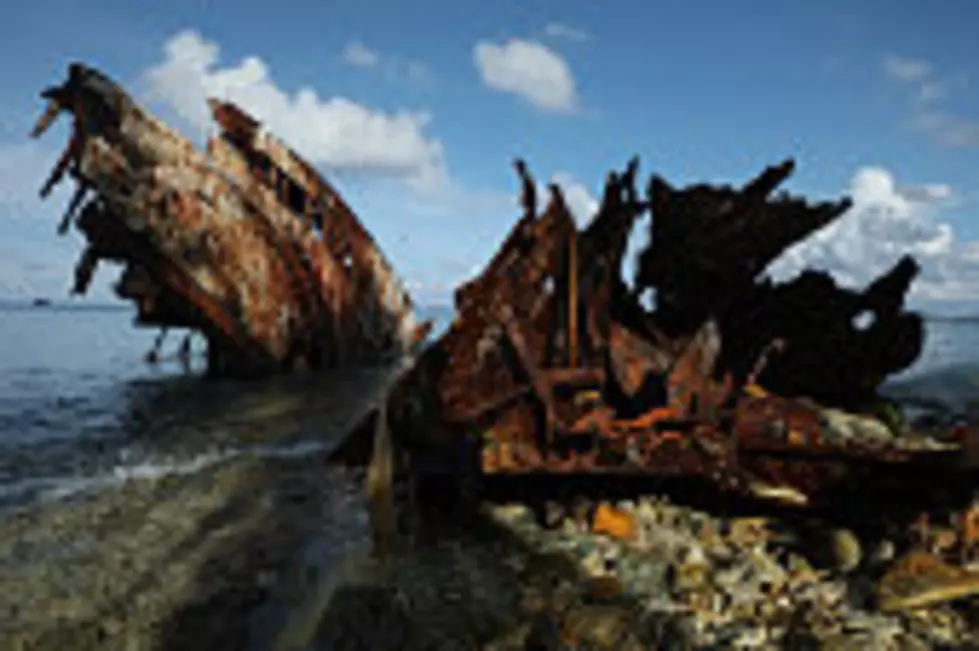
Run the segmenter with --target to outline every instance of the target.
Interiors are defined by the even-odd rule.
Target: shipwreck
[[[499,487],[625,487],[630,480],[685,483],[711,495],[815,512],[867,528],[924,522],[936,515],[958,517],[963,549],[979,543],[979,511],[974,500],[979,430],[967,423],[929,434],[913,431],[878,393],[884,379],[909,367],[921,353],[925,332],[922,317],[905,308],[905,298],[920,267],[907,255],[865,288],[840,287],[828,273],[808,269],[789,281],[775,282],[764,272],[782,252],[845,214],[849,199],[813,203],[775,190],[795,169],[792,160],[770,167],[740,188],[697,185],[680,189],[653,175],[642,195],[637,188],[638,159],[608,176],[600,208],[588,224],[579,228],[555,184],[541,210],[536,184],[522,160],[515,165],[522,184],[523,214],[481,273],[455,290],[455,320],[437,340],[423,347],[430,326],[417,321],[410,298],[369,233],[329,183],[246,112],[228,102],[209,101],[219,132],[202,152],[135,103],[116,83],[92,68],[74,63],[64,84],[43,91],[49,105],[32,133],[39,137],[61,111],[73,114],[72,136],[41,194],[70,174],[78,185],[59,230],[76,225],[88,241],[77,267],[74,292],[84,293],[100,260],[124,264],[116,292],[135,302],[142,325],[189,328],[205,335],[211,372],[242,374],[376,362],[416,354],[382,401],[333,454],[336,460],[371,463],[370,484],[381,494],[403,470],[421,487],[448,480],[489,496]],[[631,288],[621,275],[629,235],[643,215],[650,215],[649,245],[641,252]]]
[[[522,179],[524,213],[481,273],[455,290],[455,321],[395,383],[385,402],[362,421],[334,456],[339,462],[371,463],[373,486],[408,476],[419,489],[434,485],[434,495],[476,495],[489,500],[500,490],[519,499],[625,489],[631,481],[683,487],[685,494],[823,516],[862,530],[909,529],[939,515],[957,514],[965,546],[976,543],[976,511],[972,506],[978,445],[976,428],[963,425],[927,435],[909,430],[877,392],[884,379],[912,364],[922,351],[923,319],[903,306],[919,265],[907,255],[864,289],[840,287],[828,273],[809,270],[786,282],[774,282],[763,272],[783,250],[846,213],[850,200],[815,203],[774,191],[795,169],[791,160],[767,169],[741,188],[700,185],[680,189],[653,175],[643,197],[636,188],[637,159],[622,171],[609,174],[600,210],[583,229],[575,223],[558,186],[552,185],[546,207],[538,209],[535,183],[522,160],[515,165]],[[625,283],[620,272],[630,231],[643,213],[651,214],[650,243],[640,254],[632,288]],[[649,307],[640,296],[654,290],[656,303]],[[446,480],[460,490],[444,490]]]
[[[220,374],[250,374],[384,361],[411,353],[427,335],[427,325],[418,322],[411,300],[377,244],[336,190],[308,163],[279,140],[265,132],[257,120],[232,103],[208,100],[219,131],[203,152],[136,103],[119,85],[97,70],[76,62],[70,66],[66,82],[41,93],[48,106],[30,135],[40,137],[62,111],[72,114],[71,138],[40,193],[44,198],[68,175],[78,184],[58,230],[64,234],[74,223],[88,241],[76,267],[73,294],[85,294],[100,260],[121,263],[125,267],[115,289],[119,296],[135,302],[139,326],[186,328],[203,334],[207,341],[208,370]]]

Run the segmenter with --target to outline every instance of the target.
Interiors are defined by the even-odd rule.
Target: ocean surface
[[[215,638],[227,640],[237,624],[257,627],[246,639],[274,636],[293,609],[287,605],[309,577],[339,567],[366,548],[369,531],[360,475],[326,463],[326,454],[383,393],[397,369],[379,368],[252,381],[202,380],[204,341],[192,340],[193,357],[188,369],[175,358],[184,334],[173,332],[161,349],[162,363],[151,366],[144,361],[157,332],[134,328],[131,308],[0,306],[0,649],[105,649],[110,637],[126,648],[144,648],[138,640],[163,635],[201,635],[199,618],[187,605],[209,603]],[[198,642],[176,637],[158,648],[197,648]],[[445,325],[446,311],[427,310],[438,328]],[[263,596],[270,590],[283,594],[270,600]]]
[[[286,596],[253,611],[253,596],[260,585],[274,585],[284,596],[314,572],[331,572],[365,548],[370,534],[360,476],[325,464],[325,455],[394,377],[393,369],[371,369],[260,381],[202,381],[202,341],[196,341],[189,370],[174,359],[183,333],[164,341],[161,364],[149,366],[143,360],[157,333],[133,327],[131,309],[0,306],[0,648],[103,649],[112,635],[199,634],[201,618],[184,607],[206,601],[219,611],[204,618],[215,626],[235,618],[227,609],[239,608],[249,641],[275,637],[295,610]],[[954,413],[979,412],[979,321],[930,321],[925,351],[917,365],[890,383],[892,395],[916,398]],[[441,308],[423,313],[443,328],[452,314]],[[197,645],[177,636],[161,648],[191,648]]]
[[[191,340],[194,352],[189,369],[178,362],[175,354],[185,333],[171,332],[161,350],[162,362],[151,366],[142,359],[152,347],[156,331],[132,327],[134,313],[127,308],[71,307],[41,307],[0,305],[0,506],[32,500],[55,499],[136,478],[190,472],[237,454],[301,454],[304,449],[330,444],[331,427],[346,424],[332,421],[330,404],[349,406],[351,397],[371,392],[383,370],[262,381],[202,381],[203,340]],[[429,310],[428,318],[444,319],[444,311]]]
[[[133,312],[126,308],[0,306],[0,506],[56,499],[136,479],[191,472],[239,454],[302,454],[303,450],[332,444],[339,423],[332,419],[330,406],[367,392],[376,384],[379,371],[305,378],[284,378],[262,382],[201,381],[203,341],[193,341],[195,353],[189,372],[173,356],[184,333],[173,333],[163,346],[163,362],[152,367],[142,360],[152,345],[156,332],[132,327]],[[930,321],[924,353],[916,365],[890,383],[896,393],[946,403],[951,410],[964,410],[979,394],[979,320]],[[430,308],[425,315],[443,327],[450,315],[444,308]]]

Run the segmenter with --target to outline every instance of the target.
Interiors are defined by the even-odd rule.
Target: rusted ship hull
[[[921,320],[901,307],[917,266],[907,257],[862,292],[836,287],[830,278],[805,272],[797,279],[777,286],[756,276],[781,250],[845,212],[849,201],[810,205],[798,199],[767,197],[793,167],[787,164],[770,169],[741,190],[700,186],[675,191],[656,177],[642,202],[632,187],[635,166],[610,178],[602,208],[585,230],[578,229],[556,186],[546,209],[537,214],[532,182],[525,178],[525,213],[483,272],[456,292],[457,319],[394,386],[382,417],[421,477],[476,480],[477,486],[597,486],[625,488],[624,478],[693,483],[730,497],[826,511],[840,517],[912,519],[922,512],[965,505],[971,497],[977,438],[966,428],[940,438],[843,436],[827,421],[831,407],[871,406],[879,380],[913,362],[922,345]],[[628,290],[619,276],[627,236],[637,217],[645,210],[653,210],[654,244],[644,252],[636,290]],[[641,308],[635,292],[651,285],[660,290],[655,310]],[[876,323],[868,333],[852,324],[854,313],[871,311]],[[824,353],[824,364],[810,367],[812,350]],[[847,361],[850,378],[832,356]],[[337,458],[357,451],[353,444]],[[759,316],[749,329],[744,319]]]
[[[256,120],[233,104],[208,101],[220,131],[203,152],[137,104],[117,84],[95,69],[72,63],[66,83],[41,93],[49,105],[31,135],[38,138],[60,112],[69,112],[74,120],[70,141],[41,192],[43,198],[68,174],[78,185],[59,230],[64,233],[74,221],[88,242],[76,269],[74,293],[84,295],[99,261],[121,262],[125,268],[116,287],[117,294],[136,303],[139,325],[193,329],[207,337],[209,371],[224,374],[248,374],[386,361],[414,352],[428,331],[417,320],[410,298],[375,242],[334,188],[286,145],[262,132]]]

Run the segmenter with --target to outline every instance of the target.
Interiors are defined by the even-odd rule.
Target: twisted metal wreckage
[[[484,475],[615,473],[619,474],[702,475],[727,488],[799,502],[828,504],[865,479],[869,491],[910,489],[915,502],[940,498],[908,483],[909,472],[937,471],[946,480],[946,461],[961,462],[964,444],[973,440],[963,428],[955,441],[904,435],[889,440],[834,437],[826,428],[824,406],[856,410],[877,404],[876,389],[884,378],[910,365],[920,353],[924,333],[921,318],[902,309],[904,296],[919,267],[907,256],[861,293],[837,287],[829,274],[809,271],[782,285],[757,277],[787,247],[846,212],[849,200],[811,205],[790,197],[768,198],[793,169],[792,161],[771,168],[740,190],[699,186],[678,191],[654,176],[644,202],[635,191],[636,160],[622,174],[609,176],[601,208],[588,226],[579,231],[556,185],[542,215],[537,214],[533,182],[522,163],[525,213],[482,274],[456,291],[457,319],[391,390],[385,416],[392,431],[408,437],[411,449],[439,467],[460,463],[440,456],[468,445]],[[619,276],[627,239],[638,217],[651,210],[651,245],[641,254],[633,290]],[[656,291],[656,308],[644,309],[638,296],[649,288]],[[932,482],[935,491],[946,491],[949,481]]]
[[[76,268],[73,293],[85,294],[100,260],[122,262],[126,267],[115,289],[120,297],[136,302],[139,325],[188,328],[203,333],[208,343],[208,365],[211,372],[237,374],[375,361],[408,353],[424,340],[428,326],[417,322],[410,299],[379,248],[338,193],[311,166],[281,142],[262,131],[260,123],[232,103],[209,100],[209,106],[221,132],[201,151],[135,103],[117,84],[95,69],[77,63],[70,65],[67,81],[42,93],[49,105],[30,135],[40,137],[63,110],[73,114],[72,136],[40,193],[45,198],[68,173],[78,184],[58,231],[64,234],[74,221],[88,241]]]
[[[979,513],[972,506],[978,431],[966,425],[927,435],[906,431],[866,413],[882,406],[877,388],[887,376],[908,367],[920,354],[924,337],[922,319],[902,306],[919,265],[906,255],[862,292],[839,288],[827,273],[807,271],[786,283],[758,277],[783,250],[844,214],[851,201],[813,204],[785,195],[769,197],[794,169],[792,160],[771,168],[739,190],[701,185],[677,190],[657,176],[651,179],[645,201],[635,191],[636,159],[623,172],[610,174],[600,209],[586,228],[579,230],[556,185],[542,214],[538,214],[533,180],[520,160],[525,213],[481,274],[455,291],[456,320],[394,385],[384,405],[364,419],[337,460],[365,459],[370,430],[399,459],[408,459],[420,478],[465,477],[487,496],[500,486],[524,485],[533,493],[545,487],[599,486],[595,478],[685,480],[718,496],[802,509],[875,531],[918,528],[920,542],[931,545],[929,518],[954,515],[957,551],[968,557],[979,538]],[[650,244],[641,254],[633,289],[624,284],[619,273],[630,231],[644,212],[651,212]],[[953,586],[937,589],[932,598],[976,590],[979,578],[955,574]],[[650,288],[656,291],[655,309],[645,309],[639,296]]]
[[[860,293],[840,287],[824,272],[806,271],[787,283],[772,283],[762,272],[784,250],[846,213],[850,200],[813,204],[773,191],[794,171],[792,160],[768,169],[741,189],[700,185],[678,190],[654,175],[643,199],[636,190],[637,160],[609,176],[600,208],[587,227],[579,230],[556,185],[539,215],[534,180],[520,161],[524,213],[482,273],[456,290],[456,320],[394,384],[382,408],[368,415],[334,457],[366,459],[376,430],[392,433],[395,449],[410,451],[412,466],[424,475],[475,476],[485,482],[542,476],[560,481],[583,476],[694,477],[722,492],[865,518],[909,521],[921,514],[959,510],[960,546],[971,547],[979,536],[978,512],[970,508],[979,441],[976,430],[963,426],[941,435],[893,434],[877,421],[877,436],[845,436],[827,420],[880,405],[877,389],[885,378],[911,365],[922,351],[923,321],[902,305],[919,265],[907,255]],[[190,327],[206,334],[211,370],[240,373],[372,361],[416,352],[429,328],[416,322],[409,298],[374,242],[336,191],[305,162],[232,103],[208,102],[221,131],[203,154],[133,102],[121,88],[96,70],[74,63],[64,84],[43,92],[50,105],[31,135],[38,137],[62,110],[74,115],[73,136],[42,191],[44,197],[67,172],[79,182],[60,229],[66,231],[89,191],[95,193],[75,222],[89,242],[76,271],[75,292],[84,293],[98,260],[125,262],[118,293],[137,302],[139,324]],[[650,245],[641,253],[633,289],[622,283],[621,268],[629,234],[644,213],[651,214]],[[646,310],[639,296],[655,290],[655,308]]]

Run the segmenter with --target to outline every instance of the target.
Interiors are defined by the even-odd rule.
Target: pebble
[[[856,569],[860,564],[862,560],[862,547],[859,538],[851,531],[847,529],[835,529],[831,534],[831,548],[834,561],[837,569],[844,573],[849,573]]]
[[[565,510],[562,505],[552,502],[546,502],[544,509],[544,526],[550,529],[560,525],[561,523],[565,521]]]
[[[732,645],[737,649],[755,649],[763,647],[768,643],[768,633],[765,628],[759,627],[751,627],[740,631],[732,641]]]
[[[492,507],[492,514],[498,521],[511,527],[523,529],[529,526],[534,517],[530,508],[522,504],[515,503],[500,505]]]
[[[879,542],[867,559],[869,563],[875,566],[882,566],[888,564],[896,558],[897,554],[896,547],[893,541],[885,539]]]
[[[859,538],[846,528],[825,531],[833,567],[831,572],[816,571],[804,555],[780,546],[785,538],[774,539],[770,521],[744,518],[727,520],[652,497],[644,497],[632,502],[610,504],[635,519],[636,540],[621,541],[583,531],[569,517],[553,530],[538,532],[541,544],[562,547],[577,557],[583,573],[593,578],[591,591],[612,598],[619,593],[643,600],[648,611],[668,618],[659,648],[712,647],[715,642],[724,641],[723,648],[740,649],[781,648],[790,636],[807,636],[820,649],[920,648],[919,642],[955,640],[957,636],[955,618],[930,618],[928,626],[941,628],[925,640],[920,619],[915,625],[910,619],[866,611],[847,598],[861,570],[863,551]],[[874,562],[886,563],[888,549],[874,549]]]

